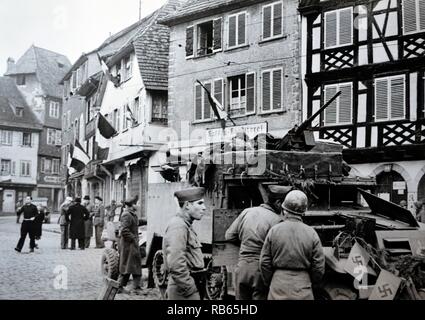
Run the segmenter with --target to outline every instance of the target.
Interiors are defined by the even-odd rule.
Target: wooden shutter
[[[274,70],[273,73],[273,86],[272,90],[273,102],[273,110],[278,110],[282,109],[282,70],[278,69],[280,70]]]
[[[417,0],[419,1],[419,17],[420,21],[419,22],[420,28],[421,30],[425,30],[425,1],[421,0],[422,1]]]
[[[278,3],[273,5],[273,36],[278,36],[282,34],[282,3]]]
[[[248,73],[246,76],[246,113],[251,113],[255,111],[255,73]]]
[[[338,123],[344,124],[345,123],[351,123],[352,121],[352,84],[350,83],[348,84],[344,84],[339,86],[339,90],[341,91],[341,96],[339,97],[338,116]]]
[[[242,45],[245,44],[246,34],[246,14],[244,13],[238,15],[238,45]]]
[[[45,171],[45,158],[41,158],[40,167],[41,174],[42,173],[46,172]]]
[[[236,16],[230,16],[229,19],[229,23],[228,46],[230,47],[234,47],[236,44]]]
[[[11,163],[11,174],[13,177],[16,173],[16,163],[17,162],[13,161]]]
[[[391,78],[390,83],[391,93],[390,97],[391,101],[391,119],[403,119],[405,116],[405,84],[404,77]]]
[[[194,32],[194,28],[195,27],[191,26],[187,28],[186,29],[186,57],[194,56],[193,55],[193,48]]]
[[[221,79],[214,81],[214,96],[221,105],[222,107],[224,106],[223,99],[223,80]]]
[[[352,43],[353,23],[353,16],[352,9],[351,7],[349,8],[343,9],[339,11],[339,45],[345,45],[350,44]]]
[[[271,89],[270,83],[271,85],[271,73],[272,72],[268,71],[263,73],[262,80],[262,99],[263,101],[262,106],[262,110],[265,111],[270,111],[271,109],[271,97],[270,93]]]
[[[329,12],[325,13],[325,46],[326,48],[336,46],[337,44],[337,13],[338,12],[334,11],[333,12]]]
[[[376,80],[375,81],[375,119],[376,121],[383,120],[387,120],[388,118],[388,80],[386,79],[378,79]]]
[[[263,39],[266,39],[271,37],[271,29],[272,27],[271,23],[272,7],[270,6],[266,6],[268,7],[263,7]]]
[[[195,88],[195,120],[202,120],[202,88],[200,85],[196,85]]]
[[[336,124],[337,107],[337,103],[340,97],[339,97],[330,104],[325,110],[325,125],[329,125]],[[328,102],[337,92],[337,87],[335,86],[329,86],[325,88],[325,102]]]
[[[213,22],[213,50],[216,51],[222,49],[222,20],[220,17],[219,19],[215,19]]]
[[[210,119],[211,117],[211,110],[212,112],[211,106],[209,102],[208,95],[204,89],[204,97],[203,101],[204,111],[203,119]],[[211,92],[211,83],[206,83],[205,86],[208,91]]]
[[[416,4],[416,0],[404,0],[403,3],[403,13],[404,29],[404,33],[416,32],[417,28],[417,17]]]

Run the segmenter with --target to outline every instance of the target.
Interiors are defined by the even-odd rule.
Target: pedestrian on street
[[[239,260],[235,273],[235,295],[237,300],[264,300],[267,298],[268,288],[264,285],[259,268],[259,263],[261,251],[266,237],[271,227],[282,221],[281,210],[281,205],[287,193],[291,191],[292,187],[284,186],[271,185],[265,188],[268,199],[266,203],[256,207],[245,209],[234,221],[226,232],[225,236],[226,240],[234,242],[240,242]]]
[[[60,210],[60,216],[58,222],[60,226],[61,230],[61,249],[66,249],[68,248],[69,236],[69,226],[68,211],[69,207],[73,204],[73,198],[69,196],[65,198],[65,202],[61,205]]]
[[[120,257],[119,268],[120,275],[118,280],[119,286],[119,293],[125,292],[124,288],[127,284],[131,275],[133,279],[133,287],[132,292],[139,293],[142,288],[141,283],[141,272],[142,268],[141,263],[141,257],[139,247],[139,243],[138,226],[141,225],[146,224],[146,220],[137,218],[134,199],[129,199],[124,202],[125,206],[121,219],[119,247],[119,253]]]
[[[45,216],[45,212],[44,208],[40,205],[38,205],[37,208],[38,213],[34,220],[34,234],[35,240],[40,240],[42,235],[42,226]],[[37,242],[35,245],[35,248],[39,248]]]
[[[107,214],[108,222],[113,222],[115,217],[117,208],[121,207],[122,206],[121,204],[117,204],[115,200],[112,200],[110,205],[105,207],[105,210],[107,210]]]
[[[165,267],[169,274],[167,293],[169,300],[200,300],[200,292],[198,289],[199,284],[194,277],[196,273],[204,269],[204,263],[203,254],[201,250],[202,245],[192,227],[193,222],[202,218],[206,210],[203,197],[204,197],[205,189],[201,187],[196,187],[175,192],[174,194],[178,201],[180,208],[176,216],[172,218],[166,228],[163,240],[164,260]]]
[[[71,239],[71,250],[75,250],[75,243],[78,238],[79,249],[84,250],[86,245],[84,243],[85,239],[85,226],[84,221],[89,218],[89,212],[85,207],[81,205],[81,198],[75,198],[75,203],[69,207],[68,212],[68,218],[70,221],[70,226],[69,235]]]
[[[21,235],[17,245],[14,251],[21,252],[22,249],[25,242],[26,236],[29,235],[30,241],[30,252],[34,252],[35,244],[34,225],[34,221],[38,213],[37,207],[31,203],[32,199],[31,195],[25,198],[25,205],[20,208],[17,212],[19,216],[23,213],[23,221],[21,225]]]
[[[105,209],[103,205],[103,200],[101,197],[97,196],[95,198],[95,204],[93,209],[94,217],[95,236],[96,244],[96,248],[104,248],[105,246],[103,241],[102,240],[102,233],[104,228],[105,218]]]
[[[85,248],[89,248],[90,246],[91,238],[93,235],[93,222],[94,210],[93,212],[94,207],[90,202],[90,198],[87,194],[83,199],[83,206],[88,210],[89,214],[89,218],[84,222],[85,224]]]
[[[266,286],[270,286],[268,296],[268,300],[314,300],[312,285],[318,284],[324,275],[325,267],[325,258],[321,242],[317,233],[312,227],[303,223],[302,218],[307,208],[307,196],[301,191],[295,190],[287,194],[282,206],[285,215],[284,221],[271,228],[267,236],[261,253],[260,266],[263,279]]]

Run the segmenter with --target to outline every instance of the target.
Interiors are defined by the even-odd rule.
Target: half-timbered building
[[[376,0],[336,1],[303,0],[300,5],[302,21],[303,44],[301,57],[304,77],[303,104],[304,117],[311,115],[340,90],[342,94],[328,107],[314,123],[317,138],[330,139],[343,144],[345,159],[352,165],[354,174],[376,177],[380,196],[396,203],[406,199],[411,209],[415,200],[425,198],[425,127],[424,106],[425,44],[425,0]]]

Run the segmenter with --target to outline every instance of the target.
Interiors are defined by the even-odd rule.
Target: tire
[[[162,251],[163,250],[157,250],[155,254],[153,259],[152,268],[154,281],[157,288],[163,288],[167,286],[168,280],[168,274],[166,269],[165,268],[164,259],[164,255]]]
[[[115,280],[119,279],[118,278],[119,272],[119,256],[117,251],[111,248],[106,248],[103,252],[101,260],[101,269],[102,273],[105,278],[109,278]]]

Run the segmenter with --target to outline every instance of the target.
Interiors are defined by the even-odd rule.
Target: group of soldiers
[[[237,300],[259,300],[263,299],[276,300],[289,300],[314,299],[312,287],[321,281],[325,270],[325,259],[323,249],[317,232],[311,227],[303,223],[302,218],[307,208],[308,198],[303,192],[283,186],[267,186],[266,192],[268,200],[262,205],[244,210],[232,224],[226,232],[226,240],[240,243],[239,259],[235,274],[235,292]],[[199,284],[196,275],[198,271],[204,269],[204,262],[200,242],[192,226],[194,220],[200,220],[205,213],[206,207],[204,201],[205,188],[192,188],[179,191],[174,194],[178,200],[180,209],[176,216],[169,222],[163,240],[163,247],[165,258],[165,266],[169,274],[167,297],[171,300],[200,300]]]
[[[85,196],[83,200],[79,197],[75,198],[69,197],[66,198],[60,209],[60,216],[58,222],[61,228],[61,249],[67,249],[68,247],[69,239],[71,239],[71,244],[70,249],[75,251],[77,239],[79,249],[83,250],[90,247],[91,239],[93,235],[93,227],[95,231],[96,248],[105,248],[104,244],[101,238],[105,222],[105,208],[103,205],[103,199],[96,195],[94,204],[90,203],[90,196]]]

